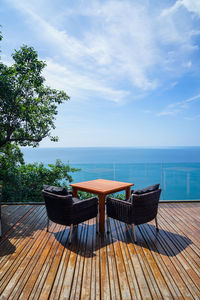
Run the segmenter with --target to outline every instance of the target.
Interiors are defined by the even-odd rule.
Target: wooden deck
[[[79,225],[78,230],[74,231],[71,246],[68,242],[69,228],[51,223],[50,232],[46,233],[46,214],[44,206],[3,206],[2,210],[4,235],[0,242],[0,299],[116,299],[200,299],[200,202],[196,203],[160,203],[158,221],[160,230],[157,235],[153,222],[136,228],[137,244],[134,244],[132,234],[123,223],[111,220],[111,233],[103,239],[96,235],[96,228],[94,220]]]

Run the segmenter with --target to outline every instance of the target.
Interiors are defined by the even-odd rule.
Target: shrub
[[[3,182],[3,201],[8,202],[13,202],[17,201],[24,202],[38,202],[43,201],[42,194],[41,192],[44,184],[50,185],[63,186],[67,188],[67,185],[72,182],[72,176],[68,173],[72,173],[81,170],[79,169],[72,168],[67,164],[63,164],[60,160],[56,160],[56,164],[50,164],[46,167],[43,163],[25,164],[19,165],[12,169],[9,168]]]

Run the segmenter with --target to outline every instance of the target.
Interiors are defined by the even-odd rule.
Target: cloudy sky
[[[47,84],[54,88],[66,90],[71,100],[60,106],[54,134],[59,136],[59,142],[55,144],[46,139],[41,143],[41,147],[102,146],[200,146],[200,16],[200,0],[194,0],[126,0],[108,1],[85,0],[79,1],[55,0],[0,0],[0,21],[3,38],[1,45],[1,59],[8,64],[12,62],[10,57],[14,50],[25,44],[32,46],[37,50],[40,59],[44,60],[48,63],[44,73]]]

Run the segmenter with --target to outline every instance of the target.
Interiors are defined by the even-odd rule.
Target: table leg
[[[129,199],[131,194],[131,187],[127,187],[129,188],[126,188],[126,199]]]
[[[72,187],[72,191],[73,197],[77,198],[78,196],[78,190],[76,188]]]
[[[100,194],[99,197],[99,227],[100,233],[104,234],[105,232],[105,199],[106,195]]]

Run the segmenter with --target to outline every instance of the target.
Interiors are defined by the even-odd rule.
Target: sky
[[[0,21],[3,38],[0,45],[1,49],[1,60],[8,65],[12,63],[11,54],[23,44],[34,47],[38,54],[40,59],[45,60],[47,64],[43,74],[46,79],[46,84],[53,88],[65,91],[70,96],[70,100],[59,106],[57,118],[55,123],[56,128],[53,134],[59,136],[59,142],[53,143],[48,138],[41,142],[40,147],[151,147],[186,146],[200,146],[200,0],[124,0],[106,1],[86,0],[78,1],[60,0],[56,1],[52,0],[0,0]]]

